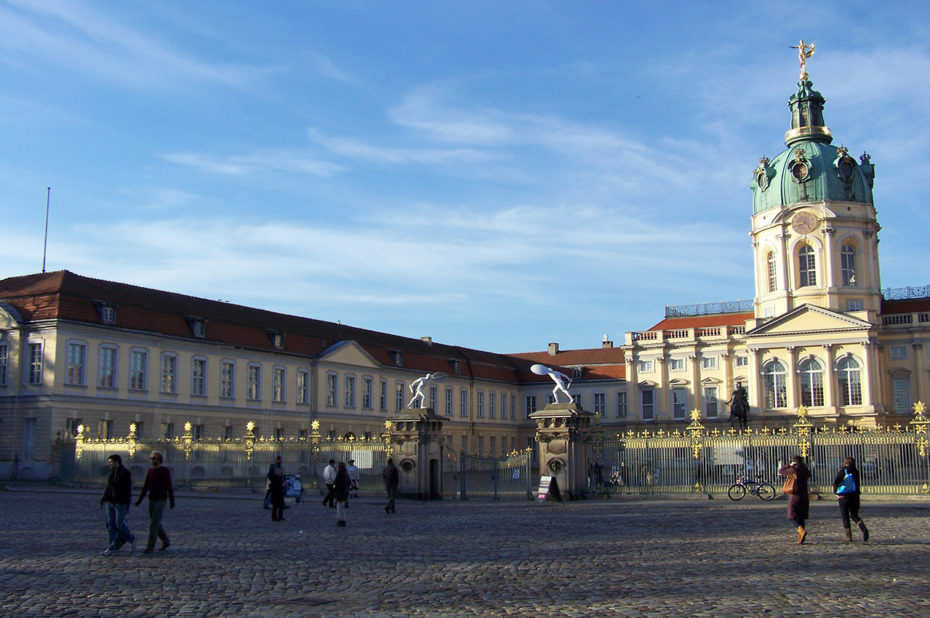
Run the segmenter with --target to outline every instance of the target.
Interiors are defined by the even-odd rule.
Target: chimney
[[[602,348],[613,348],[613,343],[609,338],[608,334],[604,333],[602,340]]]
[[[425,337],[421,337],[421,341],[422,341],[430,345],[432,345],[433,342],[431,337],[429,336],[423,336]]]
[[[559,350],[559,344],[556,342],[550,342],[548,345],[548,353],[550,356],[554,356],[558,354]]]

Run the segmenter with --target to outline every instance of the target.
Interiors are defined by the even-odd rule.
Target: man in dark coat
[[[388,503],[385,507],[386,513],[396,513],[395,504],[395,500],[399,483],[399,473],[397,467],[395,466],[392,458],[388,458],[386,465],[383,471],[383,477],[388,497]]]
[[[107,516],[108,548],[102,553],[107,556],[116,551],[127,541],[131,543],[131,551],[135,551],[135,537],[129,529],[126,519],[131,502],[132,480],[130,471],[122,465],[121,455],[113,454],[108,459],[108,466],[110,470],[107,486],[100,502],[102,508],[106,505]]]
[[[336,504],[337,526],[346,527],[346,511],[351,485],[351,480],[348,473],[346,463],[341,460],[338,464],[336,476],[334,480],[334,484],[333,491]]]

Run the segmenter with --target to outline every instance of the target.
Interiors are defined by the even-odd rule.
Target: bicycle
[[[747,492],[765,501],[772,501],[777,495],[775,487],[772,484],[765,481],[751,479],[744,476],[738,476],[736,482],[730,486],[727,493],[730,500],[735,501],[739,501],[745,496]],[[763,475],[757,475],[756,479],[761,479]]]

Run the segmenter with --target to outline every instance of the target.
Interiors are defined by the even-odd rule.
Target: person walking
[[[348,460],[347,472],[351,483],[350,488],[350,496],[357,498],[359,497],[359,481],[360,477],[358,468],[356,467],[353,458]]]
[[[328,465],[324,468],[323,475],[323,483],[327,490],[327,493],[322,502],[323,505],[331,508],[335,508],[334,491],[334,484],[336,475],[335,460],[330,458]]]
[[[846,457],[842,468],[838,470],[833,483],[834,492],[837,496],[844,530],[844,542],[851,542],[851,521],[856,523],[862,534],[864,544],[868,543],[870,535],[865,523],[859,516],[861,488],[860,476],[854,457]]]
[[[392,458],[388,458],[386,465],[383,471],[383,477],[388,498],[388,502],[384,509],[386,513],[396,513],[395,504],[395,500],[399,483],[399,473],[397,467],[395,466]]]
[[[142,490],[136,503],[138,507],[145,496],[149,494],[149,514],[150,520],[147,545],[143,553],[149,554],[153,552],[157,539],[161,539],[162,543],[161,550],[166,550],[170,545],[170,541],[161,520],[167,503],[172,510],[175,506],[175,500],[170,471],[163,466],[163,455],[157,451],[153,451],[150,456],[151,466],[147,473]]]
[[[285,479],[281,456],[276,456],[274,463],[269,467],[268,478],[269,494],[272,513],[272,521],[284,521],[283,517],[285,490]]]
[[[340,461],[334,481],[334,487],[333,492],[336,505],[337,526],[346,527],[346,512],[347,504],[350,492],[351,482],[345,462]]]
[[[804,524],[809,516],[809,494],[808,481],[810,477],[810,472],[800,456],[794,456],[791,463],[780,467],[778,473],[790,480],[794,478],[793,491],[789,495],[787,510],[788,518],[796,523],[797,529],[797,544],[804,544],[808,534]]]
[[[106,519],[108,535],[108,546],[102,555],[109,555],[118,550],[126,542],[131,543],[131,552],[135,551],[136,537],[131,533],[126,520],[131,502],[132,480],[130,471],[123,466],[121,456],[113,453],[108,459],[108,465],[110,473],[105,491],[100,502],[101,508],[106,507]]]

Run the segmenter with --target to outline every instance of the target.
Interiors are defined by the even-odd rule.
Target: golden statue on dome
[[[788,46],[791,48],[798,49],[798,56],[800,64],[800,80],[805,82],[808,78],[808,74],[806,71],[806,60],[815,54],[815,47],[814,43],[807,44],[801,39],[798,46]]]

